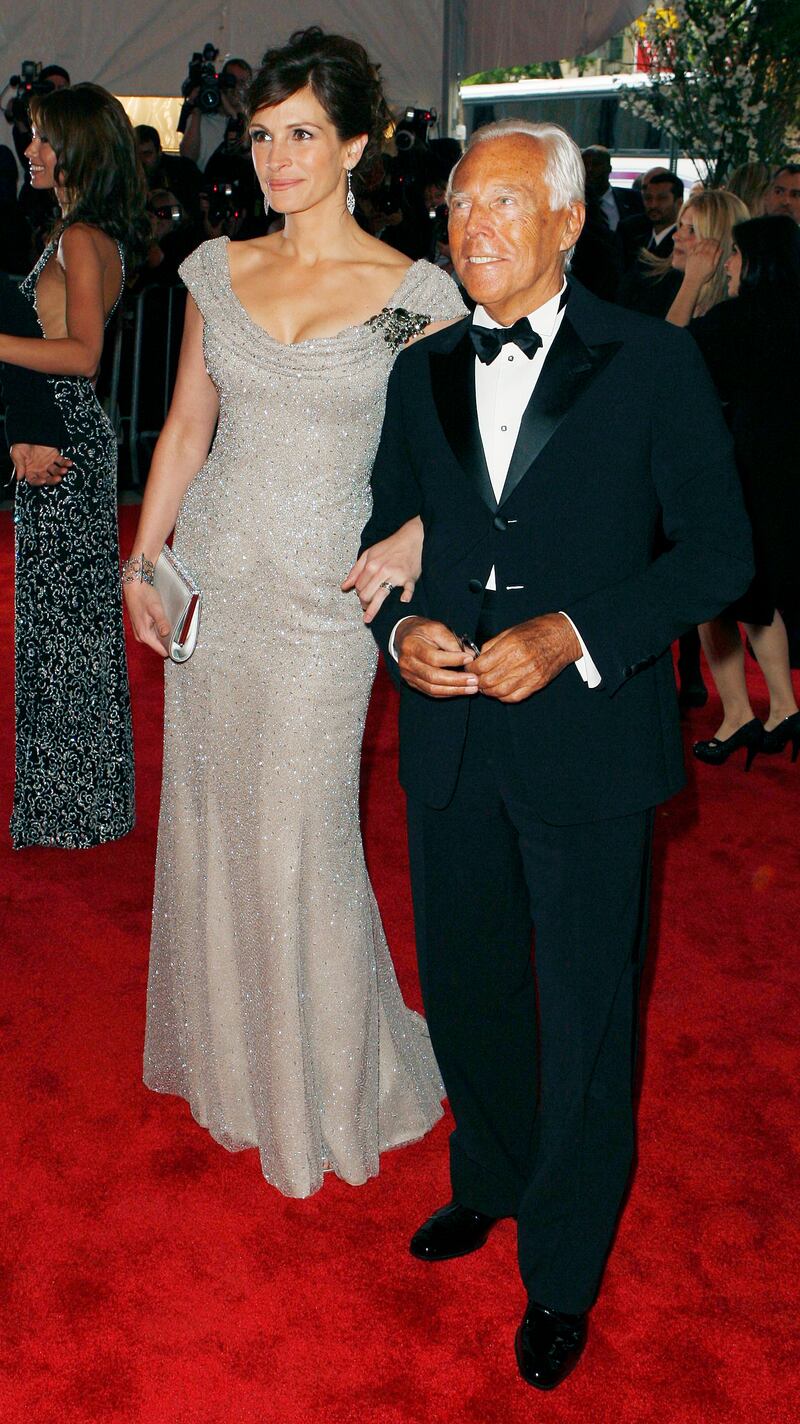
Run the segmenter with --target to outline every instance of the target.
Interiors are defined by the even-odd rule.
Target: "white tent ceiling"
[[[468,0],[294,0],[154,0],[0,0],[0,85],[26,58],[65,65],[74,79],[90,79],[120,94],[177,94],[191,52],[211,39],[223,54],[240,54],[256,65],[267,45],[284,42],[292,29],[312,23],[359,38],[382,66],[388,97],[393,104],[439,105],[447,79],[500,65],[519,64],[589,52],[635,17],[645,0]],[[444,63],[454,72],[443,76]]]

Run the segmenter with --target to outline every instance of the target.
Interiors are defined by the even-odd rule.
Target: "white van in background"
[[[566,129],[582,150],[592,144],[601,144],[609,149],[612,157],[611,184],[630,188],[638,175],[657,165],[676,171],[685,184],[687,194],[704,177],[707,170],[704,162],[681,153],[664,133],[636,115],[621,102],[621,91],[627,87],[636,88],[649,86],[649,75],[634,73],[563,79],[527,79],[501,84],[463,84],[459,91],[467,137],[479,126],[495,119],[519,117],[538,122],[554,122]]]

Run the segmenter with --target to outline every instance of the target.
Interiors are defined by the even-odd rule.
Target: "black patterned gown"
[[[61,452],[74,463],[59,485],[35,487],[20,481],[16,494],[15,662],[16,773],[11,832],[15,849],[33,845],[84,848],[126,835],[134,823],[134,774],[131,717],[119,580],[115,433],[87,377],[49,377],[47,381],[69,437]],[[56,247],[50,243],[20,289],[34,308],[37,279]]]

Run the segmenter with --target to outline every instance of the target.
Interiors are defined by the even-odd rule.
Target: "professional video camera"
[[[433,109],[427,109],[407,108],[403,117],[397,125],[394,132],[395,147],[398,152],[405,152],[416,146],[426,146],[428,139],[429,129],[438,122],[437,111]]]
[[[209,41],[204,47],[202,52],[193,52],[189,65],[187,77],[180,88],[185,99],[194,90],[198,90],[194,103],[202,113],[210,114],[218,111],[221,105],[221,90],[236,88],[235,75],[219,73],[215,66],[220,51]]]
[[[237,182],[216,181],[205,184],[202,190],[208,201],[208,221],[211,226],[216,227],[226,222],[237,219],[240,215],[241,205],[237,200],[236,190],[239,186]]]
[[[49,80],[39,79],[43,63],[29,60],[23,60],[20,67],[20,73],[10,77],[7,88],[16,88],[16,93],[4,111],[8,122],[29,126],[29,99],[35,95],[44,95],[52,92],[55,87]]]
[[[152,202],[148,202],[147,207],[151,215],[163,221],[169,222],[174,226],[179,225],[184,217],[183,211],[179,204],[157,204]]]

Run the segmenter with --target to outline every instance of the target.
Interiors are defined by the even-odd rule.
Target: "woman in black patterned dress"
[[[15,848],[36,845],[83,848],[117,838],[131,830],[134,818],[134,778],[130,704],[119,590],[115,434],[93,391],[106,327],[124,287],[126,256],[138,255],[147,232],[143,182],[131,127],[118,100],[96,85],[82,84],[35,99],[31,106],[34,134],[27,152],[33,189],[55,188],[63,218],[39,261],[19,289],[35,319],[32,335],[11,335],[0,308],[0,363],[30,371],[32,408],[43,377],[67,438],[60,450],[36,443],[36,427],[11,447],[16,473],[16,779],[11,831]]]

